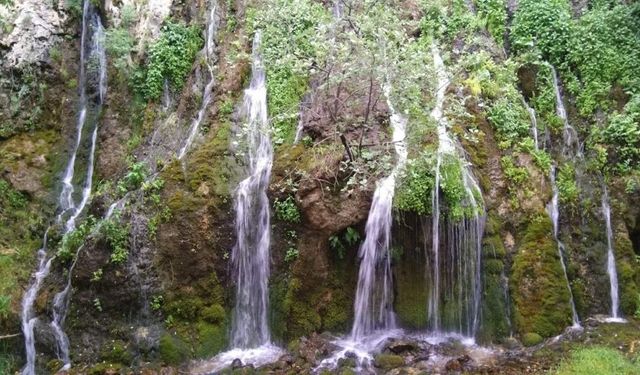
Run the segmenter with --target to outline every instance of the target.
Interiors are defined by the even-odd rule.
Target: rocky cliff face
[[[36,327],[38,374],[58,371],[54,338],[46,323],[53,315],[52,299],[70,277],[73,292],[66,324],[74,368],[79,373],[112,373],[126,368],[180,366],[194,359],[209,358],[227,347],[234,288],[230,256],[234,243],[233,192],[241,178],[243,161],[241,98],[248,79],[251,38],[256,28],[263,28],[270,117],[275,147],[273,173],[268,193],[272,208],[270,323],[275,343],[300,350],[300,337],[324,332],[343,333],[350,331],[359,262],[357,255],[377,179],[388,173],[393,157],[384,85],[394,81],[392,98],[409,118],[409,162],[396,191],[393,238],[394,308],[402,327],[418,330],[427,329],[425,255],[431,248],[431,197],[434,189],[447,203],[442,215],[452,222],[456,221],[456,182],[433,187],[434,154],[437,148],[437,128],[429,117],[436,91],[430,44],[439,44],[451,75],[444,106],[450,127],[480,183],[487,215],[482,247],[482,300],[480,329],[476,338],[483,343],[502,343],[511,335],[536,341],[561,333],[571,322],[570,298],[546,207],[553,193],[548,175],[551,164],[558,164],[561,201],[560,236],[565,244],[570,286],[580,317],[609,313],[609,280],[606,270],[607,241],[600,202],[603,180],[610,186],[614,239],[622,313],[629,318],[637,310],[640,281],[640,215],[636,165],[621,173],[604,167],[598,149],[609,148],[609,164],[617,151],[594,130],[634,101],[612,82],[613,104],[585,115],[573,85],[585,85],[570,66],[560,66],[569,120],[587,142],[584,159],[568,161],[563,155],[563,132],[555,107],[546,55],[532,56],[502,47],[510,31],[496,26],[487,9],[456,1],[447,5],[395,0],[370,9],[348,1],[337,22],[328,3],[301,0],[293,2],[132,0],[93,2],[106,26],[109,85],[99,127],[93,195],[75,235],[62,237],[54,222],[61,177],[73,142],[78,103],[80,1],[25,1],[0,6],[0,335],[19,333],[20,300],[30,280],[45,229],[52,223],[49,251],[54,254],[73,242],[71,257],[58,256],[34,306],[42,322]],[[14,369],[22,366],[22,339],[19,334],[0,341],[0,358],[9,358]],[[205,58],[205,41],[214,6],[218,33],[212,41],[215,58]],[[540,149],[532,146],[530,120],[522,101],[537,110]],[[177,157],[200,110],[203,118],[184,158]],[[214,81],[211,103],[203,105],[210,78]],[[515,15],[523,5],[512,1],[508,10]],[[574,14],[585,13],[583,2],[575,2]],[[472,20],[482,20],[488,28],[477,28]],[[304,136],[293,142],[299,124]],[[391,35],[376,35],[379,25]],[[515,21],[505,14],[502,24]]]

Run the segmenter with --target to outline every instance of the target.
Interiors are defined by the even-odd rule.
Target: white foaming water
[[[580,143],[578,137],[577,131],[570,125],[564,103],[561,91],[560,84],[557,72],[554,66],[548,65],[552,71],[553,80],[556,103],[556,114],[563,122],[563,136],[564,144],[562,153],[569,157],[577,156],[581,156]]]
[[[249,88],[245,90],[243,111],[247,122],[247,144],[248,152],[247,159],[249,176],[240,183],[236,191],[235,205],[237,242],[232,254],[232,260],[236,276],[236,302],[233,316],[231,342],[233,348],[253,348],[268,344],[270,340],[270,334],[267,322],[270,232],[270,215],[269,202],[266,194],[271,172],[273,153],[269,132],[265,79],[265,73],[260,54],[261,36],[259,31],[254,35],[253,48],[252,78]]]
[[[214,65],[216,61],[215,48],[215,39],[217,34],[219,22],[219,18],[216,13],[217,5],[215,0],[212,5],[207,23],[207,27],[205,45],[201,53],[205,60],[205,64],[209,70],[210,80],[206,85],[203,92],[201,106],[196,116],[192,121],[186,142],[179,151],[177,156],[179,160],[184,157],[194,141],[212,98],[212,92],[215,82]]]
[[[613,234],[611,222],[611,212],[609,202],[608,190],[605,182],[603,183],[602,206],[603,215],[605,219],[607,240],[607,271],[609,276],[610,284],[611,308],[611,317],[606,321],[613,322],[625,322],[627,321],[619,316],[619,304],[618,281],[615,257],[613,249]]]
[[[405,143],[407,119],[397,113],[390,100],[390,94],[391,88],[387,85],[384,90],[391,116],[390,121],[393,131],[392,139],[397,157],[397,162],[390,175],[378,183],[367,220],[365,240],[358,251],[361,261],[354,308],[355,316],[351,334],[351,340],[357,341],[377,330],[384,330],[396,327],[395,316],[393,309],[393,293],[390,248],[392,220],[392,207],[397,173],[404,167],[407,159],[407,151]]]
[[[228,367],[234,360],[238,359],[244,364],[251,364],[255,367],[259,367],[277,361],[282,355],[287,354],[285,350],[269,343],[257,347],[248,349],[244,348],[237,348],[221,353],[209,361],[204,361],[195,364],[190,368],[189,373],[201,375],[208,374],[216,374]]]
[[[540,150],[539,149],[538,133],[537,122],[537,118],[536,111],[529,105],[522,95],[521,97],[523,104],[529,115],[531,124],[531,129],[532,137],[534,141],[534,146],[536,151]]]
[[[325,369],[329,370],[336,369],[339,365],[340,360],[349,356],[353,356],[356,361],[355,373],[359,373],[364,370],[372,368],[373,364],[374,354],[380,352],[389,338],[399,338],[404,336],[403,330],[399,329],[387,329],[385,330],[373,331],[354,340],[352,336],[332,341],[332,343],[340,348],[339,350],[330,357],[322,360],[318,366],[314,369],[314,373],[318,373]]]
[[[553,164],[550,171],[550,180],[552,187],[553,194],[551,202],[547,206],[547,211],[552,221],[553,227],[553,236],[557,244],[559,257],[568,291],[570,296],[570,303],[572,311],[572,328],[581,328],[579,317],[577,312],[571,287],[569,282],[566,265],[564,257],[565,247],[559,238],[559,191],[556,182],[556,168]]]
[[[435,183],[432,195],[432,252],[427,257],[427,277],[429,285],[428,306],[428,317],[431,329],[437,333],[443,330],[464,333],[473,337],[478,329],[481,294],[481,255],[485,216],[481,190],[465,157],[464,151],[451,137],[448,132],[448,123],[443,110],[446,91],[450,81],[437,45],[431,45],[437,81],[436,102],[430,116],[437,122],[438,143],[435,177]],[[444,244],[447,251],[442,252],[440,239],[441,229],[441,213],[439,188],[442,174],[441,167],[445,159],[461,163],[462,181],[465,192],[463,206],[467,212],[457,221],[450,220],[444,223],[448,241]],[[448,301],[449,312],[446,316],[441,301]],[[444,273],[440,268],[445,266]]]
[[[68,161],[62,181],[62,189],[58,201],[61,212],[57,217],[58,224],[64,222],[64,235],[74,230],[76,220],[90,200],[94,168],[94,162],[97,140],[98,122],[94,121],[90,139],[83,187],[80,201],[76,202],[73,195],[75,188],[73,184],[77,155],[82,143],[82,138],[89,110],[99,114],[105,98],[107,88],[106,55],[104,44],[105,33],[99,16],[89,0],[85,0],[83,4],[79,84],[80,106],[76,130],[76,140]],[[38,252],[38,266],[31,283],[23,298],[21,316],[23,333],[25,340],[26,364],[22,371],[23,375],[35,375],[35,341],[34,328],[37,321],[33,308],[36,299],[44,279],[48,276],[54,256],[47,253],[47,234],[44,235],[42,248]],[[52,324],[58,350],[58,357],[63,363],[63,369],[70,369],[69,348],[68,339],[62,327],[68,304],[70,286],[54,297],[54,318]],[[87,85],[88,69],[95,77],[97,98],[93,107],[89,100]]]

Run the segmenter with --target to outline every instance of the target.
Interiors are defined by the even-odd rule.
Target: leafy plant
[[[276,198],[274,201],[275,214],[278,219],[288,223],[299,223],[301,220],[301,215],[298,209],[294,199],[291,195],[282,201]]]
[[[161,295],[155,295],[157,296],[153,296],[150,303],[150,306],[153,311],[158,311],[161,309],[164,302],[164,297]]]
[[[559,170],[557,178],[557,183],[559,195],[559,199],[561,203],[566,204],[571,204],[576,203],[579,195],[579,189],[575,177],[575,170],[573,166],[569,165],[565,165]]]
[[[291,262],[297,259],[299,255],[299,251],[294,247],[289,247],[287,250],[285,257],[285,262]]]
[[[360,234],[356,230],[351,227],[348,227],[345,232],[344,237],[345,241],[351,246],[357,244],[360,239]]]
[[[338,235],[333,235],[329,237],[329,242],[330,248],[336,252],[337,252],[339,260],[340,259],[344,259],[344,257],[346,250],[340,239]]]
[[[118,182],[118,186],[117,188],[120,194],[123,194],[129,191],[135,190],[141,187],[147,176],[148,171],[144,163],[139,162],[131,164],[128,173]]]
[[[129,233],[130,229],[128,225],[124,225],[120,222],[119,217],[115,216],[102,222],[100,226],[100,233],[111,248],[111,254],[110,261],[115,264],[122,264],[127,260],[129,255],[128,248]]]
[[[99,269],[93,272],[90,281],[93,282],[97,282],[101,280],[103,276],[103,270],[104,269],[100,268]]]
[[[93,230],[96,224],[96,222],[94,218],[90,216],[85,221],[70,232],[66,233],[63,237],[57,251],[57,257],[61,262],[66,262],[71,260],[79,249],[84,243],[87,237]]]
[[[163,90],[164,79],[168,79],[172,86],[177,89],[181,88],[190,70],[196,55],[202,45],[203,41],[200,30],[195,26],[187,26],[169,21],[162,27],[160,38],[150,46],[148,54],[148,63],[146,68],[138,70],[134,75],[134,86],[145,99],[152,100],[159,98]]]
[[[478,15],[485,23],[487,29],[494,39],[499,45],[503,45],[503,39],[506,29],[507,11],[505,2],[502,0],[475,0],[478,8]]]
[[[418,158],[410,160],[407,164],[398,181],[396,193],[394,197],[394,206],[398,209],[419,214],[429,214],[431,211],[431,193],[434,187],[435,181],[433,171],[433,162],[431,156],[422,153]]]

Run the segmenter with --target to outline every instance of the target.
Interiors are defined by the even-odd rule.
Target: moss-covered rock
[[[528,347],[536,345],[542,342],[544,340],[543,339],[539,334],[530,332],[525,334],[522,337],[522,342],[524,346]]]
[[[159,352],[161,360],[165,363],[171,365],[178,365],[184,362],[189,356],[189,349],[185,342],[178,337],[167,333],[160,338],[159,347]]]
[[[514,313],[517,330],[522,333],[536,333],[543,337],[548,337],[559,333],[571,323],[570,297],[558,255],[557,246],[551,235],[552,231],[551,222],[547,216],[539,216],[530,222],[513,261],[512,274],[510,282],[510,287],[515,309]]]
[[[389,370],[403,366],[405,364],[404,359],[402,356],[391,354],[379,354],[374,357],[374,364],[375,366],[384,370]]]

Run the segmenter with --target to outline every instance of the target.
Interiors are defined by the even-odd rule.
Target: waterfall
[[[248,151],[247,160],[249,176],[240,183],[236,191],[235,203],[236,221],[235,227],[237,239],[232,255],[236,281],[236,300],[232,323],[231,343],[234,348],[251,348],[270,343],[269,327],[267,323],[270,231],[270,212],[269,201],[266,194],[271,172],[273,152],[269,134],[265,78],[265,73],[260,54],[261,35],[259,31],[254,35],[252,58],[252,74],[250,87],[245,90],[243,112],[246,117],[246,132]]]
[[[443,111],[445,95],[450,81],[437,46],[431,45],[437,81],[436,102],[430,116],[437,122],[438,145],[435,174],[435,183],[432,195],[432,251],[427,257],[427,278],[430,286],[427,305],[429,324],[434,331],[448,330],[474,337],[479,325],[479,320],[481,293],[481,258],[485,216],[481,190],[465,157],[464,151],[450,136],[447,129],[448,123]],[[442,163],[448,160],[460,163],[462,171],[462,182],[465,192],[462,204],[467,211],[459,221],[453,222],[450,218],[442,224],[439,186],[442,176]],[[440,239],[444,233],[444,242]],[[442,306],[443,301],[447,306]]]
[[[537,117],[535,109],[532,108],[527,102],[524,97],[521,97],[522,99],[523,104],[529,115],[531,124],[531,133],[534,143],[534,147],[536,151],[539,151],[539,141],[537,123]]]
[[[565,247],[559,238],[559,191],[556,182],[556,168],[553,164],[550,171],[550,181],[552,185],[553,196],[551,201],[547,206],[547,210],[553,225],[553,236],[557,244],[559,257],[566,284],[570,297],[570,303],[572,311],[572,327],[577,329],[581,327],[579,318],[574,301],[574,299],[568,276],[564,257]]]
[[[549,66],[552,72],[553,83],[556,102],[556,113],[563,123],[563,139],[564,143],[563,148],[563,154],[571,158],[574,156],[581,156],[580,144],[579,141],[577,131],[570,125],[562,96],[558,75],[556,69],[551,64]]]
[[[366,226],[366,237],[359,250],[359,255],[361,259],[354,310],[355,316],[350,339],[357,341],[376,330],[395,328],[395,315],[393,309],[393,296],[390,249],[392,220],[392,207],[397,173],[405,166],[407,158],[407,151],[405,143],[407,119],[396,112],[390,100],[390,86],[386,85],[384,89],[387,102],[391,114],[390,121],[393,131],[392,139],[398,160],[391,174],[378,183],[375,191]]]
[[[74,231],[76,220],[90,199],[93,179],[95,153],[97,141],[98,123],[96,119],[101,110],[106,94],[107,87],[106,56],[104,44],[105,33],[98,13],[89,0],[85,0],[83,4],[82,27],[80,52],[79,101],[80,106],[76,128],[76,139],[62,179],[62,187],[58,202],[60,211],[55,222],[64,225],[63,235]],[[23,298],[21,316],[23,334],[25,338],[26,365],[23,370],[24,375],[35,375],[35,345],[34,328],[38,319],[34,312],[34,304],[43,281],[49,274],[54,255],[48,253],[47,244],[48,236],[45,232],[42,248],[38,252],[38,267]],[[70,365],[68,339],[62,327],[68,303],[70,287],[68,283],[66,288],[54,298],[54,317],[51,323],[56,341],[59,359],[63,362],[63,369],[68,369]],[[81,148],[89,113],[93,129],[89,130],[90,136],[84,181],[79,201],[75,197],[74,179],[78,154]]]
[[[204,47],[201,53],[209,73],[210,78],[203,91],[201,105],[197,114],[191,123],[187,139],[177,155],[178,160],[183,159],[195,139],[208,107],[212,99],[212,92],[215,82],[214,65],[216,61],[215,48],[215,39],[217,34],[219,21],[216,11],[217,7],[214,0],[209,15],[207,22],[206,38]]]
[[[617,321],[625,321],[619,315],[619,305],[618,282],[616,265],[614,252],[613,249],[613,234],[611,222],[611,212],[609,202],[608,190],[606,184],[603,184],[602,205],[602,210],[606,225],[607,245],[607,271],[609,276],[611,301],[611,312],[610,321],[616,322]]]

